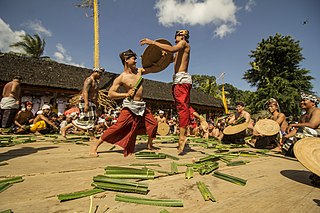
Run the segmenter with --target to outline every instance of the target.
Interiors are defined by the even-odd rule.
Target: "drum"
[[[227,135],[232,135],[237,134],[245,130],[246,130],[247,126],[248,128],[248,123],[244,122],[246,123],[243,123],[235,125],[232,126],[232,125],[227,126],[223,131],[224,134]]]
[[[246,130],[248,126],[248,123],[244,122],[246,123],[243,123],[235,125],[230,125],[226,127],[223,131],[224,135],[222,141],[226,144],[234,143],[235,144],[245,144],[244,137],[245,139],[246,134]]]
[[[319,176],[320,176],[320,138],[316,137],[310,137],[308,138],[304,138],[295,143],[293,149],[295,156],[302,165],[312,172]]]
[[[164,123],[158,123],[158,126],[157,133],[162,136],[168,135],[170,129],[168,124]]]
[[[254,127],[254,131],[255,130],[259,133],[266,136],[271,136],[275,135],[280,132],[280,127],[278,123],[276,121],[269,119],[262,119],[258,120]]]

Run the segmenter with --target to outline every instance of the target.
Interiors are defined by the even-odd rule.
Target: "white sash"
[[[122,105],[124,109],[124,107],[129,108],[130,111],[139,116],[143,116],[144,113],[146,108],[146,103],[141,101],[129,101],[128,99],[124,99]]]

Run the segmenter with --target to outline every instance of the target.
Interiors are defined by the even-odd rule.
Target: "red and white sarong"
[[[192,86],[192,79],[191,75],[187,72],[178,72],[173,75],[173,80],[172,93],[175,103],[179,118],[179,127],[186,128],[191,122],[192,117],[193,119],[193,112],[196,112],[195,111],[190,105],[190,93]]]
[[[191,123],[191,117],[195,111],[190,105],[190,92],[192,85],[190,84],[174,84],[172,87],[172,92],[174,99],[176,107],[179,117],[179,127],[185,128],[186,127]]]

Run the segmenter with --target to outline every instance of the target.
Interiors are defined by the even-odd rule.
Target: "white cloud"
[[[216,37],[223,38],[225,35],[230,34],[235,31],[235,28],[231,26],[224,24],[221,25],[217,28],[216,28],[214,32],[215,36]]]
[[[19,36],[22,36],[26,34],[23,30],[19,31],[13,31],[10,27],[10,25],[6,24],[0,17],[0,50],[3,52],[8,52],[12,51],[20,53],[24,53],[23,49],[10,47],[10,45],[15,43],[21,41],[21,37]]]
[[[167,27],[175,25],[173,24],[192,25],[190,26],[199,25],[203,25],[214,24],[218,28],[214,31],[219,31],[220,35],[226,36],[225,35],[234,31],[235,27],[238,23],[235,15],[238,9],[232,0],[187,0],[183,1],[179,0],[158,0],[155,5],[155,9],[157,9],[157,15],[159,23]],[[225,29],[224,33],[220,32]]]
[[[249,12],[251,12],[253,7],[257,4],[256,3],[255,0],[250,0],[246,3],[245,8],[245,10]]]
[[[36,33],[50,37],[52,36],[52,35],[51,31],[47,29],[43,26],[41,21],[36,19],[36,20],[29,21],[24,24],[26,27],[36,32]]]
[[[59,62],[66,60],[65,59],[64,55],[60,52],[55,52],[54,55],[55,59]]]
[[[25,31],[21,30],[22,31],[13,31],[10,27],[10,25],[6,23],[0,18],[0,48],[1,52],[8,52],[12,51],[18,53],[24,53],[23,49],[10,47],[10,45],[20,41],[22,40],[21,37],[22,36],[26,35]],[[72,57],[68,53],[61,43],[56,44],[57,51],[53,53],[53,58],[58,62],[72,65],[82,67],[84,67],[84,63],[80,64],[72,62]],[[46,31],[45,28],[41,28],[41,21],[40,24],[38,25],[32,25],[35,26],[34,30],[38,29],[37,33],[38,32],[42,31],[44,33],[46,32],[48,36],[52,35],[50,31]]]
[[[58,43],[56,46],[57,50],[53,55],[55,60],[60,63],[62,63],[76,66],[83,67],[84,67],[84,63],[80,64],[72,62],[72,58],[68,53],[66,49],[65,49],[61,43]]]

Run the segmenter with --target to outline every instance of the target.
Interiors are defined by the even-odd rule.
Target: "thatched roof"
[[[0,82],[7,82],[12,80],[14,76],[19,75],[23,77],[22,85],[39,86],[41,90],[41,86],[55,88],[71,90],[81,90],[82,88],[84,79],[89,76],[92,70],[87,68],[78,67],[59,63],[51,60],[38,59],[34,58],[3,53],[0,56]],[[145,79],[144,82],[144,98],[147,99],[167,101],[173,102],[171,91],[171,84]],[[217,108],[222,108],[222,104],[221,101],[214,98],[192,88],[191,95],[191,103],[200,105],[216,107]],[[114,80],[119,74],[109,72],[105,72],[102,77],[100,86],[104,88],[109,88]]]

